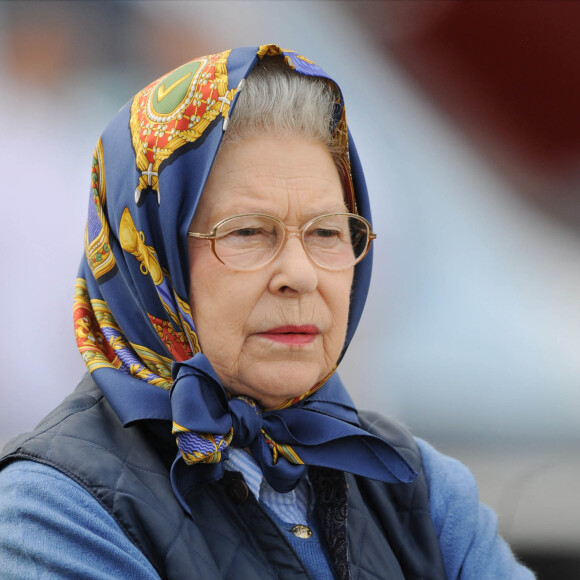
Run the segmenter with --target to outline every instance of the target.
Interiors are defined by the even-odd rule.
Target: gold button
[[[291,533],[297,537],[303,539],[309,539],[312,535],[312,530],[306,525],[299,524],[291,527]]]

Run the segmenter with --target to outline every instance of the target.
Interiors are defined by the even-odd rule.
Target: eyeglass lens
[[[285,238],[284,226],[274,218],[268,216],[249,215],[232,217],[220,224],[215,233],[215,251],[220,260],[226,264],[239,269],[256,269],[268,263],[279,250]],[[303,244],[306,251],[315,264],[328,269],[341,269],[353,266],[366,251],[369,241],[369,229],[366,222],[356,216],[340,214],[319,217],[310,223],[302,233]]]

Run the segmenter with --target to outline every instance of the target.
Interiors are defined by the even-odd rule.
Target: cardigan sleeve
[[[0,566],[3,576],[12,580],[79,578],[90,580],[110,580],[124,578],[139,580],[159,580],[159,577],[147,559],[128,539],[108,512],[81,486],[55,469],[32,461],[17,461],[4,468],[0,473]]]
[[[507,544],[498,534],[496,514],[488,507],[479,502],[477,486],[474,477],[464,464],[440,453],[422,439],[416,439],[421,453],[430,495],[430,512],[439,541],[448,580],[478,580],[482,578],[492,578],[496,580],[534,580],[534,574],[518,562]]]

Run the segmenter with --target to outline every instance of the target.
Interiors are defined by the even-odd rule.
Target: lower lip
[[[303,345],[311,343],[317,338],[318,334],[275,334],[265,333],[260,336],[279,343],[291,345]]]

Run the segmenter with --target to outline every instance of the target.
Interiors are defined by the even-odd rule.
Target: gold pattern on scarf
[[[287,49],[283,49],[279,46],[274,44],[270,44],[268,45],[262,45],[258,48],[257,55],[260,59],[266,56],[283,56],[285,64],[294,70],[295,66],[290,57],[286,53],[291,53],[295,54],[295,51]],[[307,62],[314,64],[313,61],[310,61],[304,57],[297,55],[296,56]]]
[[[131,342],[124,335],[105,301],[98,299],[91,299],[88,294],[86,282],[83,278],[77,278],[75,288],[75,296],[73,310],[75,333],[77,344],[87,367],[90,372],[103,368],[111,368],[120,369],[123,365],[119,356],[122,355],[125,360],[132,359],[132,363],[126,366],[129,373],[136,378],[167,390],[172,387],[171,372],[172,359],[162,356],[148,348]]]
[[[257,52],[257,57],[261,59],[265,56],[281,56],[285,52],[291,52],[289,51],[284,51],[280,46],[273,44],[260,45]]]
[[[136,164],[140,174],[135,194],[135,203],[140,204],[143,192],[150,191],[157,193],[157,201],[161,204],[161,193],[159,189],[159,175],[162,163],[183,145],[196,141],[219,115],[226,119],[237,89],[228,89],[227,60],[231,51],[227,51],[195,59],[177,68],[149,85],[135,96],[132,102],[130,114],[130,127],[133,146],[136,153]]]
[[[88,220],[85,229],[85,237],[84,242],[86,258],[93,274],[95,280],[105,275],[115,267],[115,258],[110,246],[109,237],[109,225],[105,216],[104,209],[106,198],[106,189],[103,159],[103,148],[101,139],[99,139],[93,157],[91,175],[91,180],[92,200],[94,204],[94,209],[100,225],[100,229],[93,239],[89,241],[89,227]]]
[[[189,352],[188,358],[201,351],[196,333],[193,328],[187,321],[183,315],[184,312],[191,320],[192,318],[191,308],[189,302],[183,299],[174,291],[174,298],[178,306],[178,311],[181,323],[180,325],[185,331],[191,346],[191,352]]]
[[[119,226],[119,239],[122,249],[136,257],[140,264],[140,270],[143,275],[150,275],[155,285],[160,285],[163,281],[163,273],[154,248],[146,244],[144,235],[142,231],[137,231],[131,215],[129,209],[125,208],[122,215]]]
[[[165,283],[165,290],[173,294],[173,304],[167,301],[166,294],[158,291],[160,300],[165,310],[173,323],[158,318],[148,314],[153,327],[173,357],[177,360],[183,360],[200,351],[198,340],[195,331],[187,321],[186,317],[191,318],[191,309],[188,302],[179,297],[172,286],[167,272],[160,265],[156,251],[152,246],[146,244],[144,233],[137,230],[129,209],[125,207],[119,225],[119,239],[122,249],[135,257],[140,264],[140,270],[143,275],[150,277],[157,288]]]

